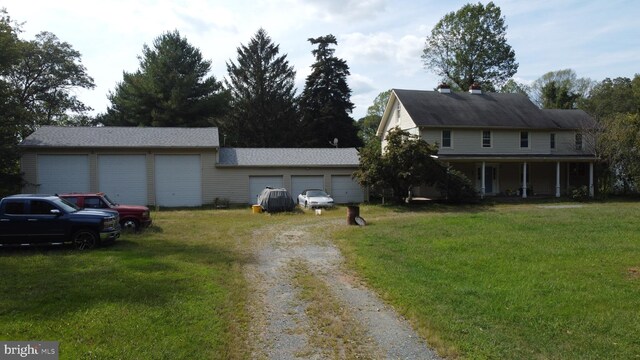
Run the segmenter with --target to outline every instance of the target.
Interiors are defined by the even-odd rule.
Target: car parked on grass
[[[83,250],[92,248],[102,243],[116,240],[120,235],[119,217],[117,212],[110,210],[84,210],[69,202],[56,196],[48,195],[39,195],[21,194],[6,197],[0,200],[0,245],[15,245],[41,243],[57,243],[72,242],[76,248]]]
[[[145,206],[131,205],[126,205],[118,204],[113,201],[104,193],[73,193],[59,194],[58,196],[82,208],[89,209],[111,209],[119,212],[120,224],[123,230],[129,230],[136,231],[149,226],[152,222],[149,208]]]
[[[298,204],[306,208],[328,208],[334,206],[334,201],[332,197],[323,190],[317,189],[307,189],[302,192],[298,197]]]

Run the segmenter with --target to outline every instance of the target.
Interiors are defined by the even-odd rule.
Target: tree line
[[[227,60],[227,76],[221,81],[211,74],[211,63],[177,31],[162,33],[150,45],[144,44],[136,72],[123,72],[123,78],[108,95],[110,103],[105,113],[89,116],[90,109],[73,94],[77,88],[92,89],[96,85],[82,64],[81,54],[49,32],[41,32],[32,40],[20,39],[20,24],[11,19],[5,9],[0,11],[0,194],[20,190],[19,155],[16,145],[38,127],[46,125],[85,126],[184,126],[197,127],[216,126],[220,129],[222,145],[244,147],[329,147],[337,137],[339,147],[359,147],[364,144],[379,149],[381,141],[375,135],[391,91],[379,93],[363,118],[356,122],[351,116],[354,107],[347,79],[350,73],[346,61],[334,55],[337,39],[333,34],[309,39],[315,60],[301,94],[295,88],[295,70],[264,29],[259,29],[251,39],[237,48],[237,58]],[[578,77],[571,68],[548,72],[529,85],[517,82],[513,77],[518,69],[514,51],[506,40],[506,23],[499,7],[491,2],[487,4],[468,4],[442,17],[426,39],[422,57],[425,68],[436,73],[455,91],[465,91],[471,86],[480,86],[486,91],[523,93],[541,108],[583,109],[596,118],[600,127],[596,130],[598,158],[602,160],[603,176],[609,176],[609,181],[600,181],[610,188],[620,183],[625,190],[634,190],[640,179],[640,118],[640,77],[607,79],[598,82]]]

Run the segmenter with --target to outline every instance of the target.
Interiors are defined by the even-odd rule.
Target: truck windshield
[[[103,196],[104,201],[108,203],[108,205],[114,206],[119,205],[113,201],[105,194]]]
[[[74,204],[66,200],[61,198],[56,198],[58,199],[53,200],[54,204],[65,211],[66,212],[75,212],[81,209],[81,208]]]

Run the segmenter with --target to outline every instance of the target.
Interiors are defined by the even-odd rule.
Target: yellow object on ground
[[[262,207],[259,205],[252,205],[252,213],[257,214],[262,213]]]

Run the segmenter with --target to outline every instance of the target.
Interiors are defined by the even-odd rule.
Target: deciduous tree
[[[318,48],[312,51],[316,61],[311,65],[312,70],[306,81],[300,101],[300,106],[302,123],[301,138],[301,145],[307,147],[328,147],[334,139],[338,138],[340,147],[357,147],[363,145],[357,134],[357,128],[354,121],[350,116],[354,106],[350,99],[352,90],[348,87],[347,78],[350,73],[346,61],[334,56],[334,50],[330,45],[337,45],[337,41],[334,35],[328,35],[308,40]]]
[[[458,172],[449,169],[435,158],[438,150],[436,146],[430,145],[419,137],[396,127],[388,133],[386,147],[381,154],[379,143],[371,142],[360,151],[360,165],[354,176],[362,186],[392,190],[392,198],[397,202],[401,202],[413,187],[424,185],[433,185],[442,191],[443,196],[458,201],[471,199],[476,197],[476,193],[468,179]]]
[[[357,121],[358,135],[365,145],[370,141],[380,141],[376,136],[377,129],[379,125],[383,115],[392,90],[388,90],[378,94],[374,100],[373,104],[368,107],[366,116]]]
[[[228,136],[227,143],[237,146],[254,147],[295,147],[297,143],[296,139],[300,136],[296,105],[295,72],[284,55],[279,55],[279,46],[274,44],[264,29],[259,29],[247,45],[241,45],[237,50],[237,64],[232,61],[227,62],[228,78],[225,83],[230,95],[230,112],[220,126],[223,133]]]
[[[435,26],[427,38],[422,57],[426,68],[443,77],[444,82],[452,81],[463,91],[468,90],[470,86],[476,83],[482,86],[485,90],[492,91],[498,88],[517,72],[518,64],[515,59],[515,53],[506,40],[506,30],[505,19],[501,14],[501,9],[490,1],[486,6],[480,3],[475,5],[467,4],[457,11],[445,15]]]
[[[531,87],[531,98],[534,103],[541,107],[550,108],[576,108],[581,100],[589,96],[589,92],[594,83],[590,78],[578,78],[574,70],[570,69],[563,69],[556,71],[551,71],[546,73],[534,81]],[[562,107],[553,107],[555,106],[564,106]],[[545,105],[552,107],[545,107]]]

